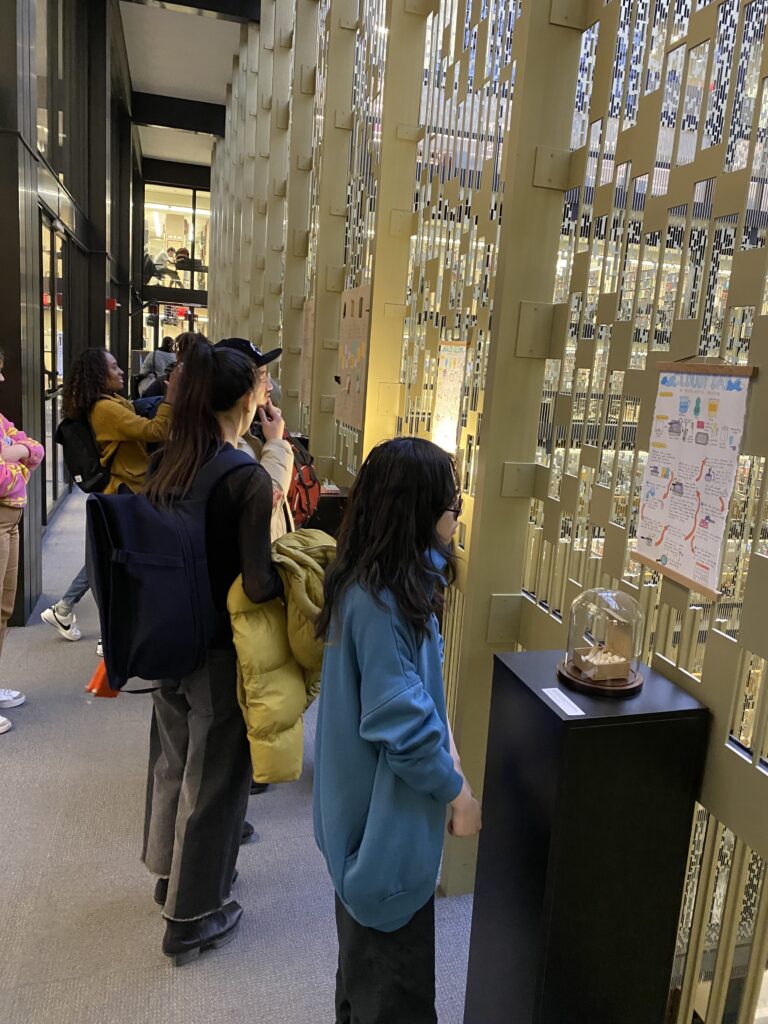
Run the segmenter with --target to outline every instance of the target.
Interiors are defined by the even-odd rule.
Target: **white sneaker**
[[[0,715],[0,734],[9,731],[12,727],[11,721],[4,717]]]
[[[19,691],[6,688],[0,688],[0,708],[7,709],[19,706],[25,702],[26,698],[24,694]]]
[[[73,611],[66,615],[62,615],[58,610],[55,604],[41,613],[42,621],[54,627],[59,633],[64,638],[71,641],[76,641],[80,640],[82,635],[80,630],[76,623],[76,617]]]
[[[102,638],[99,638],[96,648],[96,654],[98,658],[103,658],[103,647]]]

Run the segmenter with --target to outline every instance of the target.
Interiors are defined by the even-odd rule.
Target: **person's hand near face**
[[[265,405],[258,405],[258,414],[265,440],[266,441],[279,440],[283,438],[285,426],[280,409],[272,405],[271,400],[267,397]]]

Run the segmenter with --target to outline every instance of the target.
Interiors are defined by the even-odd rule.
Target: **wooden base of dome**
[[[604,679],[595,680],[588,677],[571,661],[558,663],[558,675],[562,682],[568,686],[585,693],[619,697],[630,696],[638,692],[642,688],[644,680],[640,671],[632,670],[627,678],[610,680]]]

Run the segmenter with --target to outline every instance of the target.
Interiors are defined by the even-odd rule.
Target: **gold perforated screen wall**
[[[545,370],[536,452],[540,488],[531,502],[523,586],[528,602],[519,641],[527,647],[562,639],[570,603],[581,589],[602,584],[625,589],[639,600],[645,612],[645,658],[713,707],[714,727],[701,810],[695,819],[670,1002],[669,1021],[756,1021],[766,957],[763,882],[768,851],[768,698],[765,694],[766,632],[762,622],[766,598],[766,417],[755,385],[727,526],[719,597],[713,601],[630,560],[638,535],[642,486],[661,360],[708,357],[765,367],[768,323],[763,311],[766,277],[766,144],[768,140],[768,54],[764,45],[768,3],[613,0],[583,33],[572,132],[572,146],[556,271],[552,339]]]
[[[300,425],[308,429],[322,473],[348,484],[371,444],[395,432],[422,434],[457,455],[464,501],[457,539],[460,571],[444,613],[447,698],[466,769],[477,787],[482,783],[492,651],[516,647],[563,648],[570,603],[585,588],[606,583],[635,595],[645,612],[644,657],[712,708],[713,726],[700,805],[695,816],[668,1014],[669,1024],[768,1022],[768,993],[760,995],[768,952],[768,902],[764,881],[768,847],[768,636],[763,613],[768,604],[768,419],[764,412],[768,348],[768,0],[320,0],[315,67],[286,56],[296,41],[280,25],[291,21],[268,0],[270,38],[245,37],[229,115],[245,121],[218,149],[214,180],[227,208],[214,210],[214,252],[239,272],[211,269],[219,322],[261,328],[265,338],[284,334],[283,311],[302,305],[293,285],[282,297],[277,243],[301,251],[290,211],[298,173],[307,174],[305,324],[283,341],[300,361]],[[709,598],[634,562],[660,362],[692,357],[758,366],[726,529],[719,597]],[[314,135],[295,151],[292,110],[277,105],[267,114],[260,88],[283,89],[289,67],[301,66],[301,93],[312,94]],[[472,857],[447,843],[442,883],[452,892],[470,885]],[[283,162],[269,140],[282,131],[291,134],[284,182],[271,171]]]

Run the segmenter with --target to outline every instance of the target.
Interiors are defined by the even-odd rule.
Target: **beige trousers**
[[[0,505],[0,655],[1,655],[8,621],[13,611],[16,594],[19,559],[19,525],[24,510]]]

